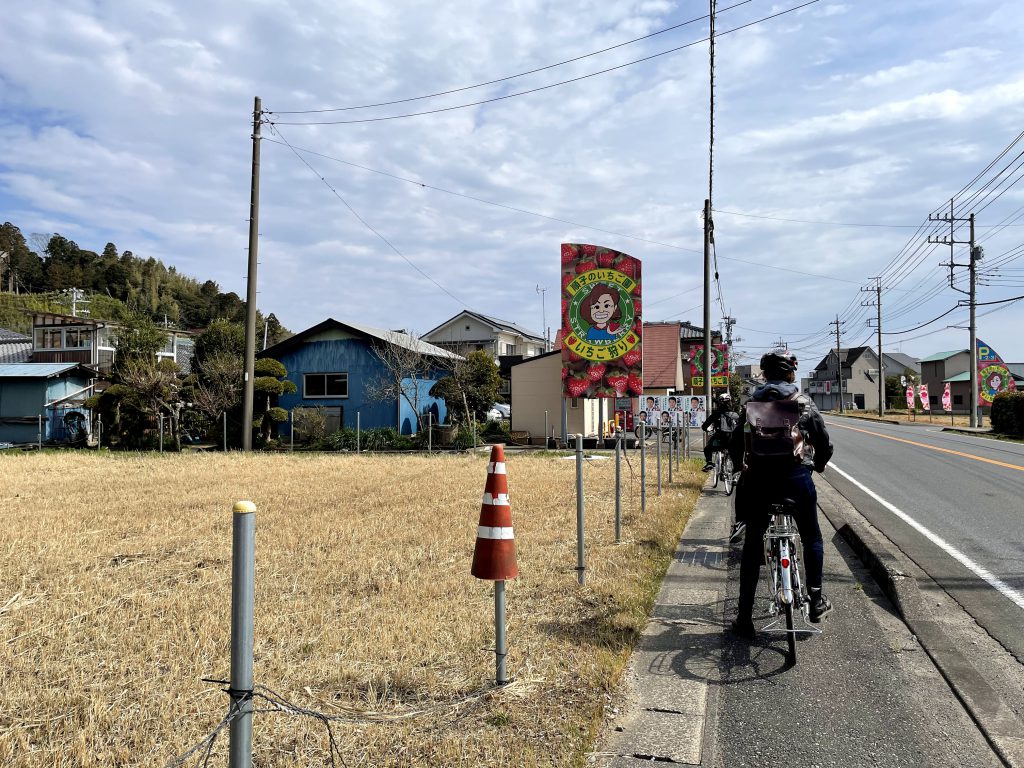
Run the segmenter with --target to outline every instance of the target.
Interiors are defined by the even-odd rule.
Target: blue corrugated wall
[[[288,370],[287,378],[296,385],[297,393],[280,396],[279,406],[287,410],[300,406],[342,406],[344,410],[344,426],[355,428],[357,411],[362,429],[390,427],[401,429],[403,434],[411,434],[416,431],[412,411],[406,403],[373,401],[366,397],[366,386],[384,373],[384,366],[366,341],[353,339],[312,341],[277,358]],[[349,398],[302,398],[302,385],[304,373],[347,373]],[[426,396],[433,382],[421,382],[421,407],[425,411],[430,408],[435,408],[435,421],[446,417],[445,402]],[[281,425],[280,433],[288,436],[288,423]]]

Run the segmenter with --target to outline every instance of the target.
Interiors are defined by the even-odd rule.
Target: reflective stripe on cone
[[[496,445],[492,447],[483,497],[471,570],[471,574],[476,578],[499,581],[515,578],[518,574],[516,551],[507,483],[507,478],[503,445]]]

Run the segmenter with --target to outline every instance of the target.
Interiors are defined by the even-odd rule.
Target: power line
[[[562,66],[605,53],[678,29],[709,18],[709,13],[633,39],[595,51],[554,63],[511,75],[467,86],[459,87],[424,95],[382,102],[343,107],[302,110],[278,110],[273,114],[316,114],[349,111],[389,106],[434,98],[497,84]],[[751,2],[753,0],[743,0],[725,8],[721,12],[728,11]]]
[[[378,122],[422,116],[458,110],[506,100],[543,91],[573,83],[645,62],[707,42],[710,38],[703,38],[680,46],[618,65],[547,85],[468,103],[423,111],[378,117],[347,120],[319,121],[270,121],[278,125],[339,125]],[[718,37],[736,32],[790,13],[819,2],[819,0],[807,0],[807,2],[717,34]],[[279,114],[268,110],[266,114]]]
[[[414,269],[443,292],[459,304],[467,309],[472,309],[467,304],[452,293],[414,263],[377,230],[358,214],[355,210],[340,194],[287,140],[276,126],[271,125],[271,129],[280,137],[282,141],[309,170],[326,185],[336,197],[340,200],[356,219],[388,246],[395,253]]]

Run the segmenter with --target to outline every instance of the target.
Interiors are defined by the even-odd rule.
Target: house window
[[[939,399],[937,395],[930,395],[929,397],[930,405],[935,406],[938,404],[938,399]]]
[[[92,330],[84,328],[67,328],[64,332],[64,347],[70,349],[91,349],[92,345]]]
[[[959,405],[957,406],[963,405],[963,395],[956,394],[958,395],[953,395],[953,405]]]
[[[34,347],[37,349],[58,349],[62,348],[62,332],[60,328],[36,328],[34,332]]]
[[[517,344],[510,344],[506,343],[504,346],[504,355],[517,355]]]
[[[312,398],[348,398],[348,373],[311,373],[303,376],[303,397],[307,399]]]
[[[579,399],[577,398],[571,398],[570,403],[570,408],[573,409],[577,409],[579,406]]]

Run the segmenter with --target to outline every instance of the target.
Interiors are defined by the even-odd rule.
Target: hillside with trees
[[[130,250],[119,251],[114,243],[107,243],[100,252],[88,250],[60,234],[25,236],[16,225],[6,221],[0,228],[0,255],[0,278],[0,327],[24,333],[29,330],[31,319],[23,310],[47,311],[68,314],[75,312],[99,319],[118,321],[131,314],[143,314],[162,326],[193,330],[205,328],[217,319],[244,324],[246,307],[243,299],[233,292],[223,293],[213,280],[200,282],[153,258],[136,257]],[[268,343],[273,344],[291,334],[273,319],[270,323]],[[261,330],[264,324],[262,318],[257,323]]]

